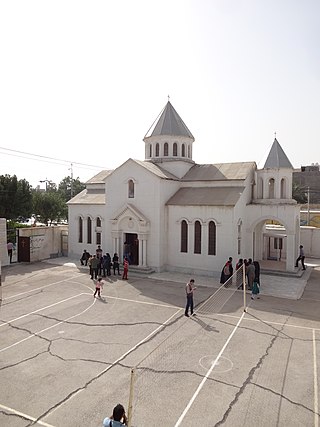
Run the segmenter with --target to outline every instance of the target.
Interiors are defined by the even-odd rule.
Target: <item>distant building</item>
[[[293,172],[293,183],[300,187],[305,188],[306,193],[310,192],[309,193],[309,204],[320,204],[320,171],[319,164],[315,163],[308,166],[301,166],[300,170],[296,168]]]
[[[68,246],[69,256],[79,259],[84,249],[94,254],[97,246],[101,245],[103,252],[118,253],[122,261],[124,253],[130,252],[131,263],[142,268],[151,268],[156,271],[169,271],[209,275],[218,274],[230,255],[236,263],[238,258],[269,259],[286,259],[286,271],[293,271],[300,239],[300,209],[292,195],[292,179],[293,167],[276,138],[263,168],[259,170],[255,161],[217,164],[196,164],[193,158],[193,144],[196,140],[169,101],[143,140],[145,145],[145,160],[129,159],[114,170],[101,172],[86,183],[86,188],[68,202],[69,216],[69,231]],[[283,225],[283,233],[268,229],[266,224],[274,221]],[[220,142],[212,140],[212,145]]]

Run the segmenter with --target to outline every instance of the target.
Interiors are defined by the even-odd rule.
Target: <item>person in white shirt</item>
[[[193,300],[193,293],[196,288],[194,285],[194,279],[191,279],[187,284],[185,290],[186,288],[186,297],[187,299],[185,311],[185,316],[189,318],[189,314],[188,313],[190,308],[191,315],[195,314],[193,312],[194,303]]]

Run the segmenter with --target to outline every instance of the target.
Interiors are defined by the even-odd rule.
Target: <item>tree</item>
[[[0,175],[0,217],[8,219],[16,219],[19,217],[30,217],[32,210],[32,197],[31,188],[29,184],[25,179],[21,180],[17,179],[16,175],[11,176],[6,174],[7,175]]]
[[[59,193],[65,201],[66,202],[70,200],[71,198],[86,188],[85,184],[80,182],[79,178],[73,179],[69,176],[66,176],[60,183],[58,187],[58,191]],[[72,197],[71,196],[71,187],[72,189]]]
[[[33,191],[33,211],[36,216],[40,217],[40,221],[48,225],[52,223],[52,221],[58,221],[62,219],[66,219],[67,215],[67,207],[65,202],[57,191],[41,192],[37,191]]]

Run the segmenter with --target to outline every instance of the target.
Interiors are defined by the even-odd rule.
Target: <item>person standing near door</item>
[[[7,244],[7,252],[9,257],[10,263],[11,265],[12,261],[12,257],[13,251],[14,246],[12,242],[9,240]]]
[[[296,261],[295,266],[297,269],[299,261],[301,261],[302,269],[302,270],[306,270],[305,264],[304,263],[305,257],[303,245],[300,245],[299,248],[299,256]]]

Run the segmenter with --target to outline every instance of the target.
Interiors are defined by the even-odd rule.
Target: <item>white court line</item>
[[[37,423],[38,424],[45,427],[54,427],[53,425],[49,424],[39,420],[40,421],[36,421],[36,418],[30,416],[26,414],[19,411],[13,409],[4,405],[0,404],[0,408],[12,413],[13,413],[31,421],[35,422]]]
[[[117,359],[110,365],[94,377],[99,378],[114,366],[139,347],[141,345],[148,340],[154,335],[178,314],[182,310],[184,310],[184,308],[180,308],[163,323],[159,326],[153,331],[140,341],[132,347]],[[70,397],[73,398],[81,392],[87,389],[86,388],[84,385],[84,387],[80,389]],[[46,414],[46,416],[53,413],[56,409],[62,405],[58,405],[60,406],[55,407],[52,411]],[[65,403],[67,402],[63,402],[63,404]]]
[[[318,399],[318,389],[317,368],[317,360],[316,345],[315,330],[313,330],[313,355],[314,375],[314,417],[315,423],[314,421],[314,426],[317,427],[319,426],[319,419],[318,412],[319,408]]]
[[[75,275],[70,278],[61,280],[57,282],[52,283],[38,288],[30,289],[30,290],[9,296],[3,299],[3,301],[23,295],[36,291],[50,287],[54,285],[58,285],[59,284],[70,280],[74,278],[74,277],[78,277],[78,275]]]
[[[187,413],[198,395],[205,383],[209,376],[221,357],[230,341],[238,328],[245,314],[243,311],[242,315],[238,321],[232,332],[229,336],[227,340],[209,369],[192,397],[176,423],[175,426],[176,427],[180,426]]]
[[[16,321],[31,315],[52,307],[59,304],[64,302],[78,297],[82,295],[88,295],[85,293],[81,293],[65,299],[52,304],[41,308],[23,315],[22,315],[7,322],[0,324],[0,327],[10,324]]]
[[[0,353],[9,349],[17,345],[30,339],[39,334],[54,328],[84,313],[88,310],[95,304],[96,300],[97,299],[95,299],[92,304],[89,305],[86,309],[81,312],[55,324],[51,326],[36,332],[23,339],[12,344],[11,345],[4,348],[0,349]]]

